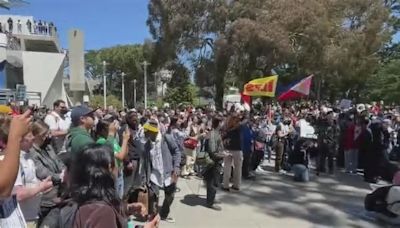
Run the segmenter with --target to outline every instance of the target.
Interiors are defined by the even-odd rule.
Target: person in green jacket
[[[94,123],[94,114],[95,110],[91,110],[85,106],[78,106],[73,108],[71,112],[71,116],[72,128],[70,129],[69,136],[67,136],[67,147],[70,147],[70,151],[74,154],[78,153],[80,151],[85,147],[90,144],[95,143],[94,139],[90,136],[90,130],[93,129]],[[108,134],[107,141],[111,146],[115,139],[114,137],[117,131],[115,124],[112,128],[110,126]]]

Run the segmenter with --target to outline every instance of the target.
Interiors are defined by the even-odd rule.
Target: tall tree
[[[107,79],[107,86],[108,94],[112,94],[121,97],[122,79],[121,74],[122,72],[126,73],[125,80],[125,95],[126,101],[129,106],[133,106],[134,102],[134,85],[133,80],[137,80],[137,102],[141,101],[143,97],[143,66],[140,64],[145,60],[150,61],[152,57],[152,47],[150,44],[144,45],[126,45],[90,51],[85,55],[86,63],[94,75],[101,78],[103,74],[103,69],[102,62],[107,61],[106,71]],[[98,92],[102,94],[102,83]],[[151,67],[148,70],[150,76],[152,71]],[[152,76],[147,79],[152,80]]]
[[[195,62],[200,62],[205,58],[213,61],[213,74],[216,90],[216,103],[221,108],[226,76],[233,75],[240,86],[252,78],[270,74],[273,69],[296,69],[287,72],[291,74],[291,78],[313,73],[326,96],[335,96],[339,92],[351,89],[355,94],[362,89],[366,78],[373,74],[379,64],[378,52],[390,39],[391,34],[395,29],[392,13],[397,7],[397,1],[372,0],[250,0],[238,0],[234,1],[222,0],[187,0],[183,2],[164,0],[151,0],[149,4],[149,15],[148,24],[153,37],[158,45],[165,48],[171,57],[177,57],[188,54],[192,55]]]

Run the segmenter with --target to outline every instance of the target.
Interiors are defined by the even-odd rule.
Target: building
[[[51,107],[54,100],[58,99],[69,100],[64,86],[63,79],[65,64],[66,52],[61,49],[55,27],[53,23],[37,20],[31,16],[5,15],[0,15],[1,30],[0,37],[0,102],[4,103],[9,99],[15,98],[15,91],[18,85],[25,85],[26,93],[25,100],[30,104],[44,105]],[[10,2],[8,1],[0,0],[0,7],[3,7],[2,2]]]

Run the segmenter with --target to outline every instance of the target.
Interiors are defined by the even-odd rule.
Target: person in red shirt
[[[347,173],[357,173],[358,159],[358,150],[356,140],[356,125],[353,118],[348,116],[348,120],[347,120],[343,146],[344,151],[345,163],[345,169]]]

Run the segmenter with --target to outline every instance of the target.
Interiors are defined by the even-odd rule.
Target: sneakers
[[[171,217],[166,217],[168,218],[161,218],[161,220],[169,223],[175,223],[175,219]]]
[[[207,205],[207,207],[213,210],[217,211],[221,211],[222,209],[220,206],[216,205]]]
[[[240,188],[233,186],[230,188],[236,191],[240,191]]]
[[[230,192],[230,188],[226,188],[222,187],[222,189],[223,191]]]

